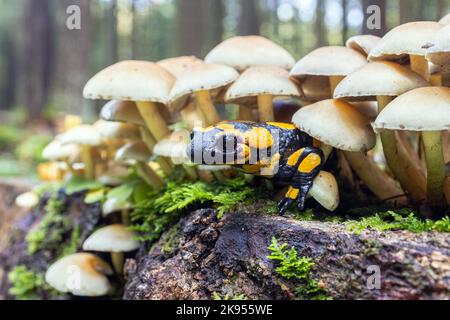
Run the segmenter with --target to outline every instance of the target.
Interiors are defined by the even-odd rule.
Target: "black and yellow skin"
[[[262,176],[273,179],[277,183],[289,185],[289,189],[284,198],[279,204],[280,214],[285,213],[293,203],[297,202],[298,208],[303,211],[306,197],[312,186],[314,180],[322,168],[324,161],[324,156],[321,150],[313,147],[313,141],[310,136],[296,128],[293,124],[276,122],[258,123],[243,121],[228,121],[206,128],[194,129],[191,134],[191,141],[187,151],[191,161],[198,164],[217,165],[229,164],[246,173]]]

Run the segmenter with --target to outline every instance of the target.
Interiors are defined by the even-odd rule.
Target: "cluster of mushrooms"
[[[258,36],[233,37],[216,46],[203,60],[186,56],[167,59],[155,63],[147,61],[123,61],[104,69],[89,80],[84,89],[84,98],[110,101],[101,109],[101,120],[92,125],[71,121],[63,132],[44,150],[44,156],[52,162],[47,165],[63,168],[63,174],[49,174],[64,179],[80,175],[89,180],[97,179],[108,185],[118,185],[131,165],[146,183],[157,189],[164,183],[163,177],[173,173],[175,165],[180,165],[187,179],[224,179],[231,173],[228,167],[193,166],[186,157],[186,149],[190,130],[197,126],[213,125],[223,120],[216,106],[234,107],[237,119],[263,122],[290,119],[301,130],[313,137],[327,157],[336,148],[340,159],[349,165],[377,198],[398,205],[422,204],[431,208],[448,206],[450,202],[450,177],[448,166],[450,156],[450,14],[438,22],[413,22],[396,27],[382,38],[369,35],[354,36],[348,40],[345,47],[330,46],[317,49],[296,62],[288,52],[268,39]],[[138,249],[135,234],[127,229],[129,204],[106,202],[103,209],[105,215],[122,211],[122,224],[109,225],[94,232],[82,245],[86,252],[98,251],[111,253],[112,268],[105,261],[90,253],[77,253],[58,260],[47,271],[46,280],[55,289],[81,296],[98,296],[108,294],[111,289],[107,276],[114,272],[121,274],[123,265],[123,253]],[[335,209],[339,201],[336,182],[323,171],[311,192],[317,201],[329,210]],[[277,107],[277,100],[298,100],[298,107],[294,111]]]

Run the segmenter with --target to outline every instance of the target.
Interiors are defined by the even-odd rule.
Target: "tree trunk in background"
[[[364,18],[362,32],[364,34],[370,34],[382,37],[386,32],[387,27],[386,26],[386,0],[363,0],[363,4]],[[381,11],[381,24],[379,29],[369,29],[367,23],[368,18],[374,13],[368,14],[367,12],[367,8],[372,5],[375,5],[379,7]]]
[[[204,47],[205,31],[202,11],[204,0],[177,0],[177,17],[178,37],[177,41],[178,45],[178,53],[181,55],[194,55],[200,57],[204,56]]]
[[[137,43],[138,39],[138,31],[139,33],[137,19],[138,17],[135,0],[131,0],[131,6],[132,20],[131,41],[131,59],[136,60],[138,56],[139,56]]]
[[[13,37],[7,34],[0,44],[0,52],[4,53],[5,65],[5,70],[2,70],[2,74],[0,74],[0,92],[0,110],[11,110],[14,105],[16,96],[15,87],[16,83],[17,69],[18,65],[14,41]]]
[[[240,0],[240,7],[241,9],[239,21],[239,35],[260,35],[260,14],[258,5],[258,1],[254,0]]]
[[[438,0],[437,3],[436,7],[436,11],[435,20],[439,20],[444,16],[447,14],[448,7],[448,3],[447,0]]]
[[[399,6],[400,24],[408,23],[406,22],[412,21],[412,11],[411,13],[412,4],[411,0],[399,0]]]
[[[342,24],[342,42],[345,46],[345,43],[348,37],[348,24],[347,20],[348,10],[348,0],[342,0],[343,19]]]
[[[315,33],[317,38],[316,43],[316,47],[326,46],[328,43],[327,37],[327,33],[324,19],[325,17],[325,0],[318,0],[317,3],[316,15],[315,24]]]
[[[91,75],[89,69],[90,64],[91,42],[91,15],[90,0],[83,0],[76,2],[81,10],[81,30],[69,30],[66,26],[66,20],[68,16],[66,13],[66,8],[73,4],[73,0],[58,0],[54,2],[57,21],[56,31],[57,41],[57,47],[56,66],[54,76],[54,95],[52,101],[59,111],[77,114],[83,114],[83,107],[87,102],[82,95],[83,88],[86,82]]]
[[[109,64],[112,64],[118,61],[119,57],[118,56],[118,44],[117,21],[117,0],[111,0],[108,10],[107,14],[108,36],[108,40],[110,45],[109,54]]]
[[[27,0],[23,2],[22,29],[23,39],[19,46],[20,53],[18,73],[22,76],[18,79],[19,91],[19,100],[21,104],[27,108],[29,119],[34,119],[39,117],[47,101],[49,91],[50,77],[50,71],[53,63],[52,58],[52,29],[50,11],[50,0],[44,0],[38,1],[32,0]]]
[[[223,37],[224,29],[223,21],[225,16],[225,9],[224,5],[223,0],[216,0],[214,1],[207,1],[204,4],[207,35],[207,42],[205,45],[206,52],[210,50],[215,46],[222,41]]]

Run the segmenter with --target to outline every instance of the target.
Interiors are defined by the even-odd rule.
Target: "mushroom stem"
[[[92,159],[91,153],[91,149],[89,145],[82,145],[81,148],[81,152],[82,160],[84,164],[85,168],[84,171],[85,179],[87,180],[91,180],[95,179],[95,175],[94,166]]]
[[[213,125],[220,122],[221,120],[219,115],[212,101],[212,99],[209,91],[205,90],[203,91],[199,91],[195,92],[195,96],[198,108],[199,107],[200,108],[208,123],[206,124],[210,125]]]
[[[145,182],[151,186],[156,189],[160,188],[164,184],[161,178],[144,162],[142,162],[138,161],[136,164],[136,168],[138,173],[142,179],[144,179]]]
[[[252,109],[250,106],[240,105],[238,107],[238,120],[247,121],[254,121],[254,119]]]
[[[406,152],[404,148],[399,148],[396,141],[395,131],[389,130],[381,131],[380,135],[387,164],[393,173],[395,177],[400,183],[404,190],[408,191],[415,202],[422,201],[425,197],[425,181],[422,175],[416,170],[414,165],[411,162],[410,156]],[[392,97],[384,96],[377,96],[378,106],[378,112],[380,113],[388,103],[392,102]]]
[[[371,159],[361,152],[344,152],[345,157],[354,171],[367,186],[379,199],[384,200],[398,204],[406,204],[406,199],[403,190],[398,186],[394,180],[377,166]]]
[[[442,137],[440,131],[426,131],[422,132],[427,168],[427,196],[428,202],[432,205],[442,205],[443,199],[443,188],[445,180],[445,165],[442,146]]]
[[[191,166],[184,164],[182,166],[185,172],[188,179],[192,181],[196,181],[198,177],[196,170]]]
[[[273,101],[273,96],[269,94],[264,94],[262,95],[258,95],[257,98],[259,114],[259,121],[262,122],[269,122],[274,121],[275,117],[274,118]]]
[[[432,76],[431,74],[429,81],[432,86],[442,86],[443,82],[443,78],[442,74],[433,74]]]
[[[111,259],[113,266],[114,269],[118,275],[122,275],[123,271],[124,258],[124,254],[121,252],[111,252]]]
[[[324,161],[326,161],[329,157],[333,150],[333,147],[329,145],[321,142],[319,147],[322,151],[324,155]]]
[[[152,102],[147,102],[138,101],[136,104],[141,115],[144,120],[148,129],[156,140],[159,141],[163,139],[170,134],[170,131],[165,120],[160,113],[156,104]]]
[[[140,127],[141,136],[142,140],[150,151],[153,152],[153,149],[156,144],[156,140],[148,129],[143,127]],[[169,175],[173,172],[173,167],[169,160],[161,157],[157,157],[156,160],[164,174]]]
[[[126,226],[130,225],[130,214],[129,209],[125,209],[121,210],[121,218],[122,224]]]
[[[189,105],[181,110],[180,111],[181,118],[186,126],[187,130],[191,130],[200,123],[204,124],[205,122],[206,124],[206,119],[199,108],[198,109],[192,101]]]
[[[430,79],[429,66],[428,62],[424,56],[414,55],[410,55],[411,69],[413,71],[417,73],[422,76],[425,80],[429,81]]]
[[[329,81],[331,96],[335,95],[334,94],[335,89],[337,86],[344,78],[343,76],[329,76]]]

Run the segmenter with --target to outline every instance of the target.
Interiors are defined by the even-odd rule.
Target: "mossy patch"
[[[311,272],[314,266],[313,260],[307,257],[299,257],[294,247],[288,248],[287,243],[280,244],[274,236],[268,248],[271,253],[267,258],[273,261],[278,265],[275,270],[279,275],[285,279],[295,281],[296,283],[295,293],[297,298],[303,300],[328,300],[331,298],[326,295],[326,291],[319,285],[317,281],[311,278]]]
[[[243,294],[235,294],[231,293],[231,294],[220,295],[219,293],[215,292],[213,292],[212,295],[212,299],[215,300],[233,300],[237,301],[242,300],[248,300],[246,296]]]
[[[30,270],[24,265],[17,266],[8,273],[8,279],[11,285],[9,290],[9,294],[13,295],[18,300],[33,300],[38,299],[42,296],[42,292],[46,292],[47,295],[52,296],[56,296],[57,292],[48,285],[45,281],[45,277],[43,273],[37,273]]]

